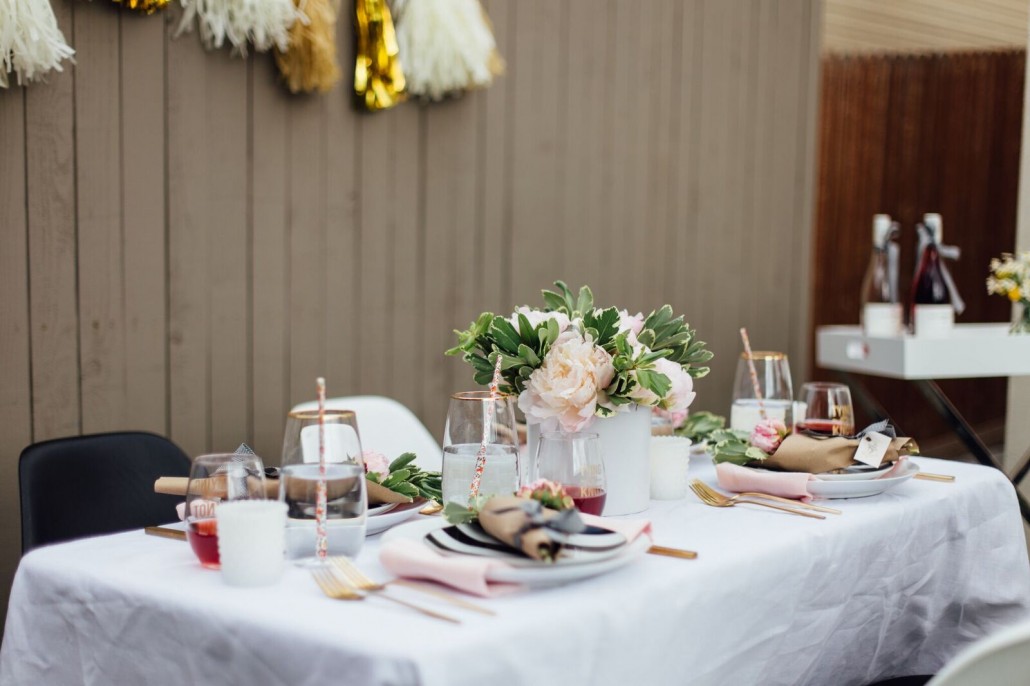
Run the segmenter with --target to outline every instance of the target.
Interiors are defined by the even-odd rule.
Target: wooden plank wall
[[[0,514],[0,588],[5,589],[18,560],[17,457],[27,443],[65,435],[132,428],[167,434],[192,455],[249,441],[271,463],[277,462],[286,410],[312,395],[314,377],[324,374],[332,395],[386,394],[411,407],[439,434],[448,394],[472,383],[467,368],[441,352],[452,344],[452,331],[483,311],[539,302],[539,290],[557,278],[593,285],[599,301],[645,312],[668,301],[697,327],[718,355],[711,377],[698,384],[698,406],[727,411],[740,325],[749,325],[755,345],[788,350],[799,364],[807,360],[806,296],[820,13],[816,0],[519,0],[486,1],[508,72],[486,91],[431,106],[406,105],[371,117],[351,109],[347,82],[325,97],[291,97],[279,86],[270,56],[204,52],[194,34],[172,39],[180,10],[145,18],[118,11],[110,2],[54,0],[58,19],[77,52],[77,64],[33,87],[0,92]],[[345,16],[341,21],[339,55],[349,61],[353,39]]]
[[[858,322],[860,286],[870,251],[872,214],[886,212],[902,223],[901,286],[907,298],[914,267],[915,225],[925,211],[942,213],[945,243],[961,247],[962,258],[949,266],[968,308],[958,322],[1008,321],[1011,309],[1006,299],[987,295],[984,284],[990,258],[1013,248],[1015,240],[1025,64],[1025,51],[832,57],[824,61],[822,81],[818,202],[815,227],[815,270],[813,278],[813,326]],[[904,430],[926,441],[950,432],[914,387],[904,382],[869,378],[868,386]],[[940,385],[970,421],[999,435],[1005,414],[1006,379],[943,381]],[[817,369],[815,376],[830,377],[831,373]]]

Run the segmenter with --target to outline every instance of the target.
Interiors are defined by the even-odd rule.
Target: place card
[[[857,461],[875,468],[879,468],[892,441],[890,437],[884,434],[877,432],[871,432],[864,435],[860,441],[853,459]]]

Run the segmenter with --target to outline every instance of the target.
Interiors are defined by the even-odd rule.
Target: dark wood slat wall
[[[950,267],[968,308],[957,322],[1007,321],[1011,311],[1005,299],[986,295],[984,283],[990,258],[1014,247],[1026,54],[1022,51],[911,56],[828,57],[824,60],[822,77],[819,174],[813,283],[813,326],[857,322],[861,282],[870,250],[872,214],[886,211],[902,224],[901,286],[906,297],[911,280],[916,242],[914,227],[925,211],[942,213],[945,243],[961,247],[961,260]],[[869,387],[907,432],[929,439],[949,431],[908,383],[883,379],[869,379]],[[946,382],[940,385],[975,424],[998,425],[1005,419],[1006,381],[1002,379]],[[817,369],[813,376],[829,378],[832,373]]]
[[[698,407],[727,411],[740,325],[750,326],[755,344],[789,351],[800,369],[808,354],[807,310],[786,294],[789,273],[794,296],[806,293],[821,5],[815,0],[644,0],[486,0],[508,71],[490,89],[428,107],[411,103],[370,117],[350,107],[348,79],[326,97],[291,97],[280,87],[270,56],[204,52],[195,34],[172,38],[181,10],[144,18],[120,11],[111,2],[54,0],[55,12],[79,62],[29,88],[0,92],[0,478],[0,594],[5,593],[18,553],[17,457],[31,442],[88,431],[145,429],[171,436],[192,455],[249,441],[271,463],[277,462],[287,409],[312,397],[314,376],[326,375],[331,394],[382,393],[406,403],[439,435],[449,393],[472,384],[462,362],[441,356],[453,333],[483,311],[539,302],[539,290],[556,278],[593,285],[599,301],[645,311],[667,302],[685,314],[719,356],[711,377],[698,384]],[[352,69],[353,36],[347,15],[340,17],[338,45],[344,73]]]

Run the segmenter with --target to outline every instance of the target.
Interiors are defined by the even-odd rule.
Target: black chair
[[[84,537],[161,524],[176,520],[175,506],[183,498],[154,494],[154,481],[161,476],[188,476],[191,462],[187,455],[176,445],[164,437],[144,432],[115,432],[57,439],[30,445],[20,454],[19,471],[23,554],[38,546]]]

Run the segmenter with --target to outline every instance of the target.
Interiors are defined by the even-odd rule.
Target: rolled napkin
[[[371,481],[366,481],[368,504],[373,505],[392,503],[409,503],[413,501],[411,497],[395,492]],[[186,496],[189,480],[185,477],[160,477],[155,482],[154,487],[155,493]],[[200,493],[208,497],[225,498],[225,481],[224,477],[213,477],[198,480],[194,487],[198,489]],[[278,499],[279,491],[279,479],[265,478],[265,489],[266,497],[270,499]],[[343,485],[348,493],[352,487],[349,480]],[[331,492],[328,497],[334,497]]]
[[[760,463],[761,468],[789,472],[806,472],[818,474],[848,467],[855,464],[854,455],[861,440],[861,437],[815,437],[810,435],[794,433],[787,436],[772,455]],[[913,439],[905,437],[893,438],[881,465],[896,463],[900,456],[918,453],[918,447]]]
[[[480,510],[478,518],[479,524],[491,536],[537,560],[554,560],[560,552],[564,538],[569,534],[578,533],[587,528],[576,509],[558,511],[543,507],[539,501],[515,496],[495,496],[487,501]]]
[[[808,482],[814,479],[812,474],[804,472],[779,472],[761,471],[726,462],[715,465],[719,486],[725,490],[733,492],[757,492],[809,502],[812,498],[807,489]]]

